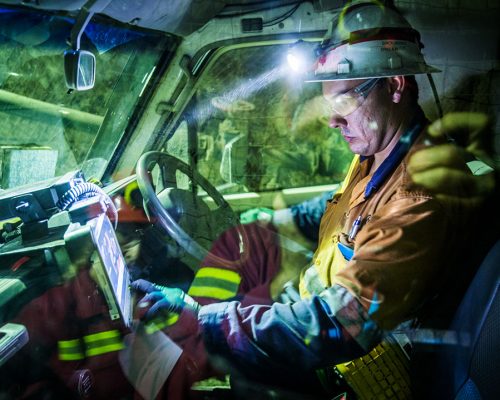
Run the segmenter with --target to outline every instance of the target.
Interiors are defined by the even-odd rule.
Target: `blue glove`
[[[145,320],[150,320],[161,313],[168,313],[172,312],[179,313],[184,309],[187,309],[197,314],[201,306],[192,298],[179,288],[171,288],[154,284],[143,279],[139,279],[131,283],[131,288],[137,291],[140,291],[146,294],[139,303],[153,303],[144,316]]]

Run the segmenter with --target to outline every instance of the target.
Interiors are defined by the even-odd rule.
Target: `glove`
[[[251,209],[244,212],[240,215],[240,222],[243,224],[247,224],[255,222],[259,222],[268,223],[272,221],[274,214],[274,210],[262,207]]]
[[[429,126],[428,133],[434,142],[443,142],[446,136],[450,136],[456,140],[456,144],[446,143],[422,149],[413,154],[408,165],[408,170],[414,183],[435,193],[437,198],[443,202],[455,205],[470,206],[476,206],[480,204],[494,191],[495,185],[494,173],[487,173],[480,175],[473,175],[465,163],[472,156],[492,165],[490,154],[493,146],[489,143],[491,136],[491,122],[484,113],[449,113]]]
[[[179,313],[186,308],[197,315],[201,305],[179,288],[171,288],[154,284],[143,279],[139,279],[131,283],[132,290],[133,289],[147,294],[140,300],[139,305],[144,304],[153,303],[144,316],[144,319],[148,321],[151,320],[160,313]]]

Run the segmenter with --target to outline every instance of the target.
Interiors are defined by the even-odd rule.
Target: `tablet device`
[[[109,307],[110,316],[113,321],[121,318],[126,326],[130,326],[132,318],[132,305],[130,287],[130,278],[128,270],[111,222],[105,214],[102,214],[86,223],[90,229],[92,240],[94,245],[95,251],[92,257],[93,268],[96,273],[99,285],[103,292]]]

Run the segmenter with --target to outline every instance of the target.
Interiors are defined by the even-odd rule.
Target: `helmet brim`
[[[442,70],[429,65],[423,65],[420,69],[416,70],[415,68],[405,68],[377,71],[354,71],[350,73],[340,74],[335,73],[315,74],[314,73],[310,74],[305,77],[305,82],[309,83],[316,82],[350,80],[362,79],[379,78],[398,76],[405,76],[423,74],[438,73]]]

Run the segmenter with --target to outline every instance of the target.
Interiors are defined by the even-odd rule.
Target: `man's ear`
[[[404,76],[396,76],[388,78],[391,89],[392,95],[392,101],[397,104],[401,101],[401,96],[406,86],[406,80]]]

